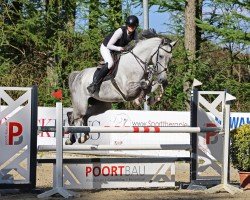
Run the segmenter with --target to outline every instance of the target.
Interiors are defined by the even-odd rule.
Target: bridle
[[[160,63],[159,60],[159,53],[160,49],[168,53],[172,53],[172,48],[173,48],[171,44],[170,44],[168,40],[166,42],[166,39],[162,39],[162,40],[157,49],[151,56],[149,60],[149,63],[144,61],[141,59],[135,54],[134,54],[132,50],[127,53],[131,53],[134,56],[136,60],[142,68],[144,72],[144,74],[149,74],[149,76],[158,75],[168,70],[167,69],[167,68]],[[154,54],[157,54],[155,66],[154,64],[152,68],[151,68],[149,64],[150,63],[152,62],[152,58],[156,55]],[[165,45],[169,45],[171,49],[169,51],[163,48],[163,46],[167,46]],[[159,66],[157,65],[161,65],[163,69],[161,72],[158,72]]]
[[[144,71],[144,77],[148,82],[148,86],[152,86],[153,84],[153,77],[156,75],[158,75],[168,70],[167,69],[167,68],[163,66],[161,64],[159,61],[159,53],[160,49],[161,49],[168,53],[172,53],[172,48],[174,47],[170,44],[169,40],[163,39],[162,39],[157,49],[150,57],[149,62],[144,61],[135,54],[134,54],[133,50],[131,50],[123,54],[131,53],[134,56],[136,60]],[[111,81],[113,85],[121,95],[125,101],[129,100],[120,89],[115,79],[116,78],[112,78]],[[154,67],[150,67],[150,65],[149,65],[155,55],[157,55],[155,65],[152,66]],[[171,49],[170,48],[170,52],[162,47],[167,45],[169,45]],[[160,65],[164,68],[163,69],[161,72],[158,72],[159,65]]]

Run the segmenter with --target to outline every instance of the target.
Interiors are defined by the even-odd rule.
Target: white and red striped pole
[[[129,127],[119,127],[113,126],[115,127],[97,126],[63,126],[64,132],[77,133],[190,133],[211,132],[217,132],[221,131],[221,127],[188,127],[184,126],[172,127],[161,127],[157,126],[151,127],[148,126],[144,127],[135,126]],[[55,126],[51,126],[49,127],[39,127],[39,131],[44,131],[55,132],[56,127]]]

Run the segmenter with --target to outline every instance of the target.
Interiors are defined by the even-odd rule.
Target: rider
[[[137,32],[136,30],[139,24],[139,20],[136,16],[132,15],[130,15],[126,20],[126,26],[123,26],[119,28],[114,32],[110,34],[106,37],[101,45],[100,50],[102,56],[105,62],[105,65],[101,68],[91,84],[87,88],[89,92],[93,94],[100,87],[102,80],[108,73],[114,63],[111,53],[113,52],[111,51],[116,51],[121,52],[125,50],[125,48],[124,48],[129,42],[133,40],[137,40]]]

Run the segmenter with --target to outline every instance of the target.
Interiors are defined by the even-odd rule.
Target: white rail
[[[97,150],[188,150],[188,151],[192,149],[191,145],[187,144],[163,144],[165,145],[157,144],[147,144],[143,145],[71,145],[73,146],[65,145],[63,147],[63,151],[78,151]],[[56,145],[39,145],[38,148],[39,151],[56,151]]]

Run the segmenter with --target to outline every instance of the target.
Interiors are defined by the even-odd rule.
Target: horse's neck
[[[141,41],[136,45],[136,46],[133,51],[134,51],[135,54],[143,60],[148,62],[151,57],[153,53],[153,51],[156,51],[161,41],[161,39],[159,38],[152,38],[147,40]]]
[[[151,58],[152,54],[153,51],[156,50],[160,42],[159,38],[153,38],[146,41],[141,41],[133,50],[133,55],[132,53],[128,53],[124,55],[122,55],[118,69],[118,73],[117,76],[121,76],[125,77],[129,80],[135,81],[135,79],[142,79],[143,76],[145,72],[145,63],[147,63],[148,64]]]
[[[123,55],[120,59],[120,60],[116,77],[119,79],[125,80],[126,79],[130,81],[135,82],[139,81],[143,77],[145,68],[145,65],[138,60],[130,53]]]
[[[133,49],[133,53],[144,62],[147,62],[148,63],[151,57],[153,49],[155,49],[155,47],[148,44],[146,44],[142,45],[144,44],[140,45],[139,47],[136,47]]]

